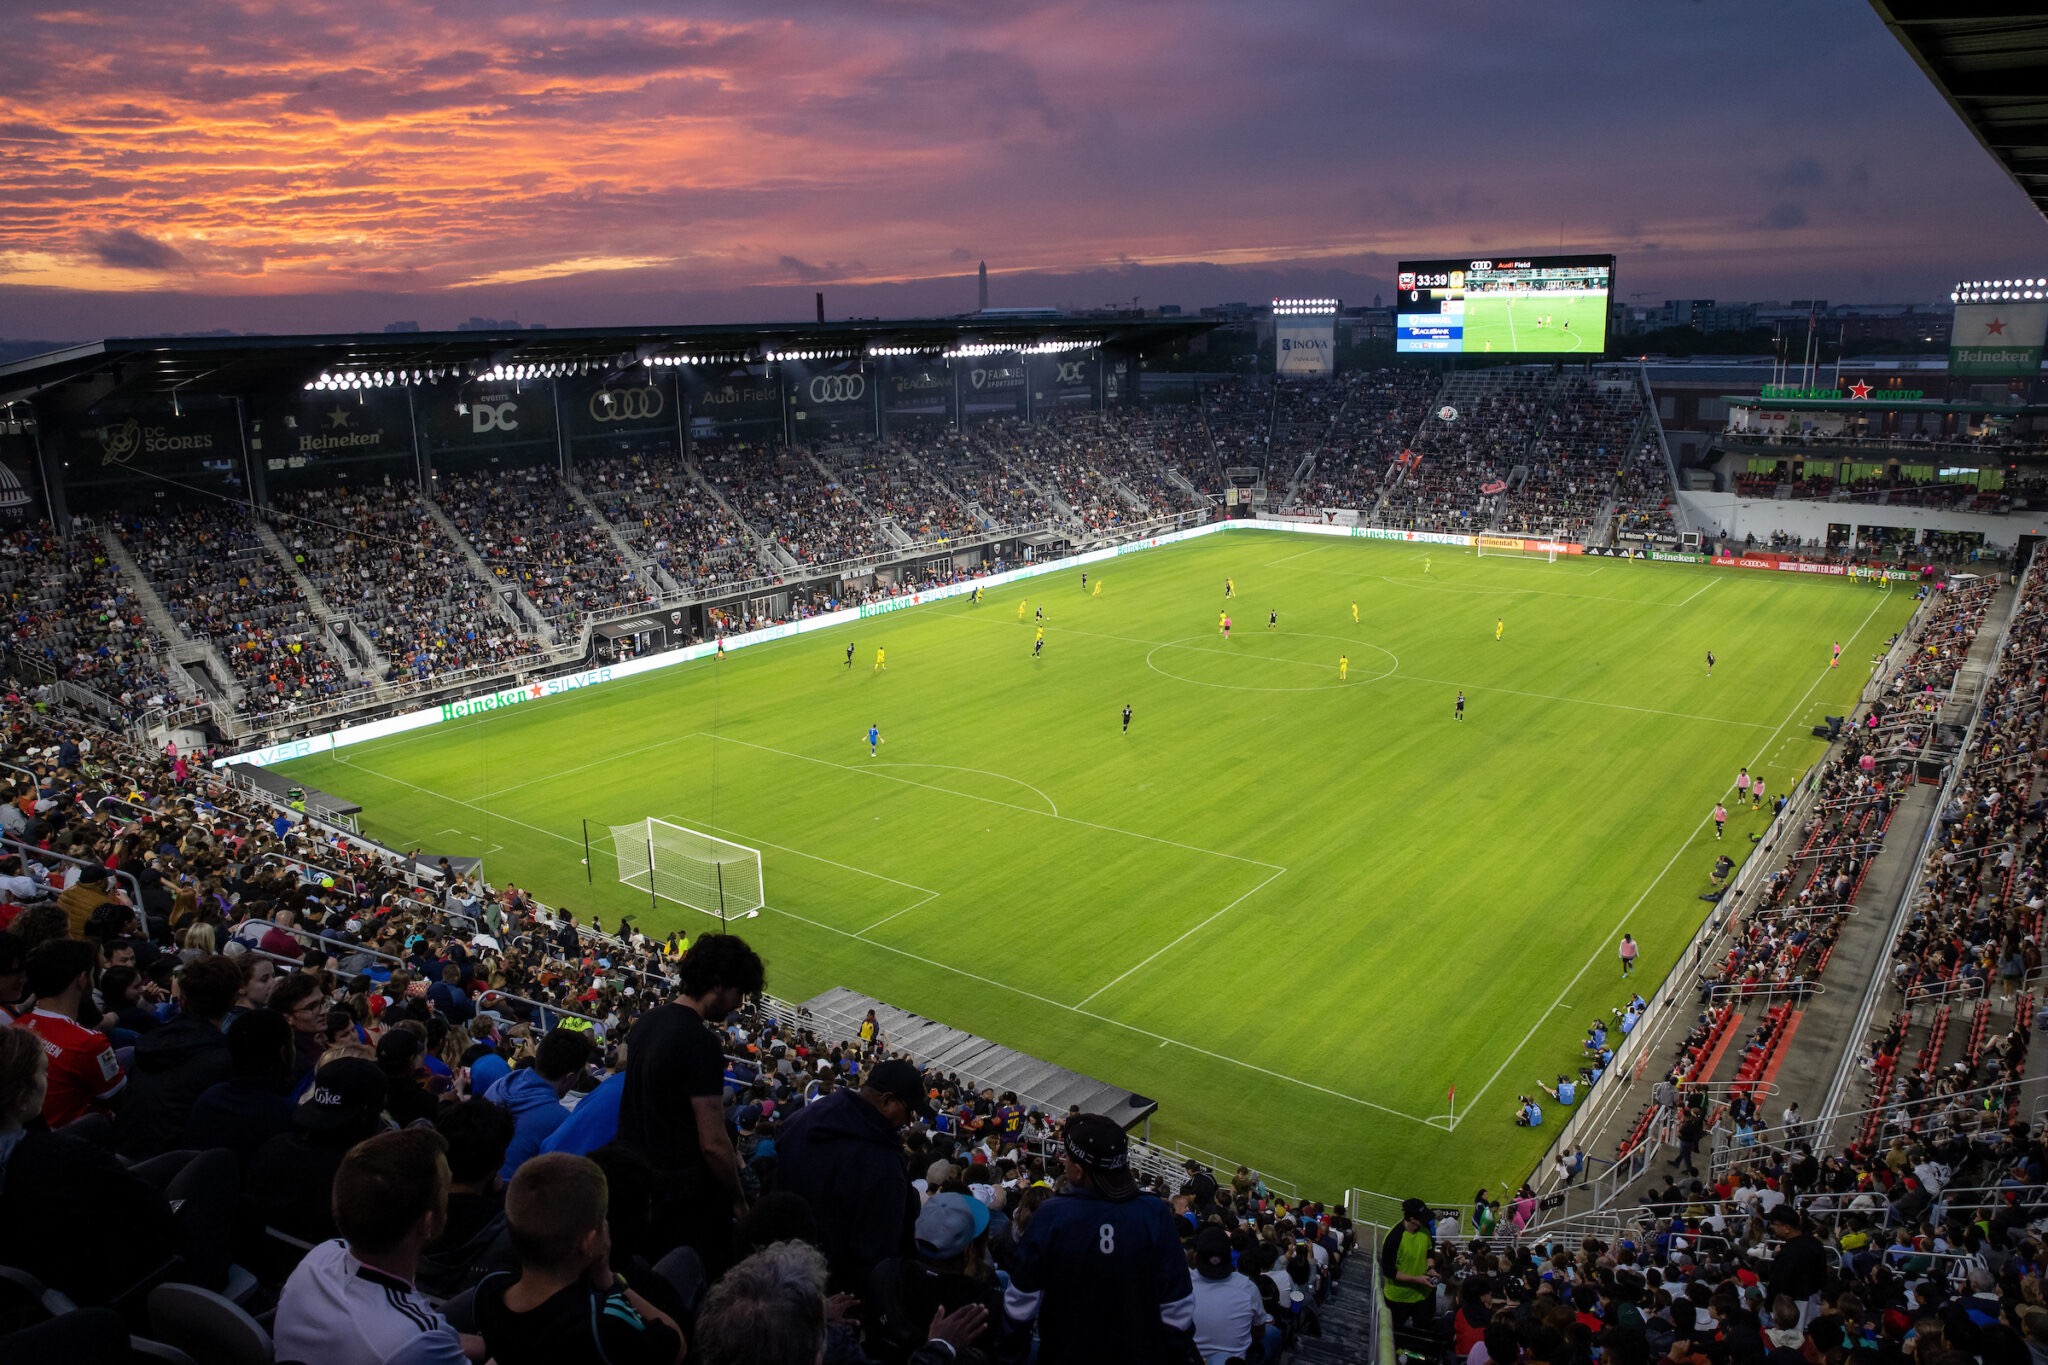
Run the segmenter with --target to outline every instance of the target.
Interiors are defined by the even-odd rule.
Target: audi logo
[[[846,402],[857,401],[863,397],[865,392],[865,376],[857,374],[823,375],[812,378],[808,386],[808,395],[812,403]]]
[[[590,414],[593,420],[602,422],[611,421],[648,420],[661,416],[665,407],[665,396],[658,387],[642,387],[622,390],[600,389],[592,394],[589,405]]]

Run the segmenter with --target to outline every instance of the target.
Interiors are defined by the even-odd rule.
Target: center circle
[[[1376,682],[1398,671],[1399,658],[1384,647],[1336,636],[1294,632],[1284,638],[1332,640],[1346,647],[1338,652],[1352,657],[1352,677],[1343,681],[1338,680],[1335,660],[1313,661],[1261,654],[1255,641],[1272,637],[1256,630],[1242,633],[1248,642],[1241,647],[1223,644],[1217,634],[1185,637],[1155,645],[1144,658],[1148,667],[1163,676],[1195,685],[1228,690],[1267,692],[1307,692]],[[1233,668],[1247,663],[1300,672],[1306,679],[1316,676],[1309,670],[1320,670],[1327,680],[1255,685],[1215,681],[1163,666],[1162,661],[1190,655],[1220,656],[1240,661]],[[1365,672],[1361,655],[1379,655],[1385,664],[1377,672]]]

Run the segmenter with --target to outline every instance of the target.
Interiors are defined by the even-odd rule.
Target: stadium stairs
[[[1320,1337],[1302,1336],[1296,1339],[1291,1358],[1300,1365],[1378,1365],[1379,1358],[1373,1348],[1373,1306],[1368,1296],[1370,1279],[1365,1261],[1374,1250],[1362,1238],[1360,1246],[1346,1258],[1346,1271],[1337,1288],[1317,1310],[1321,1333]]]
[[[605,517],[578,478],[572,474],[563,476],[561,484],[565,493],[594,525],[601,529],[627,565],[633,566],[645,580],[655,583],[664,594],[680,592],[680,585],[657,564],[639,553],[631,544],[618,526]]]
[[[191,639],[173,617],[155,587],[110,525],[100,525],[94,529],[112,564],[125,579],[150,624],[169,645],[173,681],[189,684],[205,695],[232,708],[241,702],[242,692],[225,660],[209,642]]]
[[[418,500],[419,505],[441,528],[460,551],[474,574],[511,606],[515,614],[531,633],[545,641],[560,642],[559,633],[525,594],[497,575],[456,523],[445,512],[434,497],[422,495]]]
[[[1868,1032],[1858,1028],[1867,992],[1886,968],[1903,906],[1919,875],[1924,840],[1938,809],[1940,786],[1915,781],[1891,815],[1881,848],[1871,857],[1851,898],[1857,910],[1847,917],[1829,953],[1821,992],[1798,1002],[1783,1023],[1766,1062],[1743,1079],[1764,1088],[1757,1100],[1771,1138],[1785,1104],[1795,1100],[1809,1119],[1817,1118],[1838,1073],[1868,1042]],[[1675,1032],[1652,1037],[1644,1076],[1622,1102],[1612,1102],[1598,1127],[1579,1140],[1598,1167],[1615,1158],[1623,1143],[1669,1141],[1669,1132],[1651,1132],[1645,1121],[1650,1085],[1673,1060],[1673,1040],[1699,1013],[1697,993],[1677,996],[1658,1027]],[[1997,1016],[1978,1017],[1973,997],[1921,1006],[1899,1056],[1910,1061],[1926,1050],[1930,1060],[1954,1060],[1966,1047],[1979,1046]],[[1727,1041],[1701,1079],[1717,1082],[1710,1114],[1724,1105],[1728,1086],[1744,1066],[1741,1044],[1779,1000],[1758,1000],[1753,1006],[1737,998],[1725,1034]],[[1603,1191],[1598,1184],[1574,1188],[1555,1217],[1585,1216],[1604,1200],[1616,1213],[1629,1213],[1652,1178],[1660,1183],[1669,1171],[1667,1153],[1658,1151],[1637,1179]],[[1993,595],[1965,662],[1973,679],[1991,669],[2016,590],[2005,584]],[[1879,987],[1878,1008],[1865,1022],[1877,1030],[1897,1016],[1904,1001],[1888,981]],[[1844,1112],[1865,1108],[1867,1083],[1855,1082],[1839,1101]],[[1739,1157],[1704,1147],[1699,1159],[1703,1173]],[[1787,849],[1773,847],[1774,833],[1750,856],[1782,859]],[[1976,692],[1957,688],[1965,712]],[[1837,1142],[1854,1141],[1857,1133],[1835,1131]]]
[[[347,626],[346,618],[328,602],[318,588],[299,566],[293,554],[264,517],[258,516],[251,519],[251,528],[258,539],[270,552],[284,572],[295,582],[311,611],[323,624],[323,635],[327,637],[333,656],[341,665],[346,676],[355,681],[374,682],[383,679],[389,667],[388,660]],[[347,639],[336,641],[332,627],[339,620],[349,632]]]
[[[686,460],[685,466],[690,477],[703,492],[724,511],[736,524],[745,529],[757,562],[768,577],[799,571],[799,563],[771,536],[764,536],[720,491],[715,481],[705,474],[695,460]]]

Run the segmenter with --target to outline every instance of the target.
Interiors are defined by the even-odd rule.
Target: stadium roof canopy
[[[2037,0],[1871,0],[1875,10],[1984,147],[1999,161],[2043,214],[2048,217],[2048,13]]]
[[[208,395],[240,396],[300,387],[326,372],[417,372],[447,377],[475,375],[499,366],[560,367],[558,372],[623,373],[652,357],[761,360],[772,354],[815,352],[832,358],[887,354],[942,354],[957,347],[1027,348],[1039,344],[1098,345],[1108,350],[1143,354],[1216,324],[1200,318],[968,318],[701,326],[256,336],[119,338],[75,346],[0,366],[0,403],[30,400],[57,410],[80,411],[110,400],[133,402]]]

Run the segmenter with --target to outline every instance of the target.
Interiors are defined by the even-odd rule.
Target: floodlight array
[[[1970,303],[2008,301],[2033,301],[2048,300],[2048,277],[1967,281],[1958,284],[1949,295],[1951,303]]]

